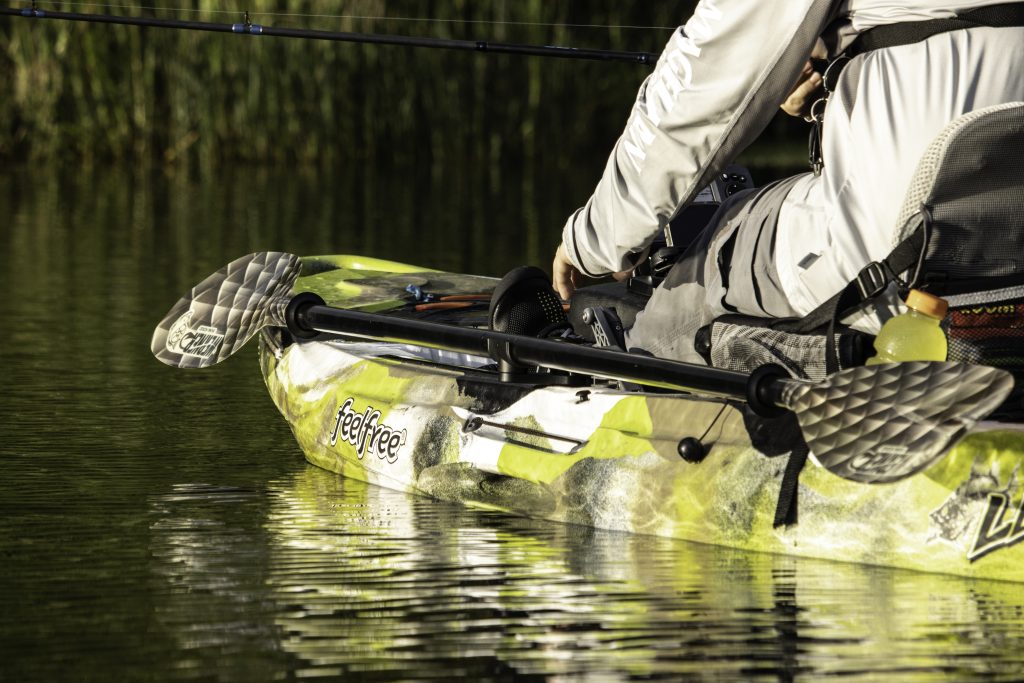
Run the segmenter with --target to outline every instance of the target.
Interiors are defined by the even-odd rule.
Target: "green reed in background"
[[[358,250],[378,253],[395,240],[421,243],[422,220],[432,220],[431,235],[451,234],[433,265],[455,269],[491,263],[496,250],[541,264],[549,259],[565,216],[587,199],[623,126],[638,88],[651,69],[639,65],[328,42],[164,29],[87,24],[0,16],[0,166],[26,161],[84,174],[93,180],[110,173],[111,162],[134,170],[135,183],[155,167],[165,176],[200,177],[213,193],[221,191],[241,166],[265,166],[284,173],[321,173],[337,182],[337,202],[310,196],[314,210],[298,210],[292,220],[320,222],[325,235],[338,231],[337,216],[357,216],[367,230]],[[137,15],[228,24],[241,21],[247,9],[254,24],[620,50],[658,52],[695,2],[622,3],[618,0],[435,0],[187,0],[179,3],[149,2],[137,8],[39,0],[40,9]],[[802,163],[803,129],[793,145],[793,124],[777,120],[762,144],[737,161],[755,168],[755,180],[763,182]],[[250,197],[283,191],[281,184],[252,182]],[[501,223],[517,242],[499,247],[494,227]],[[26,5],[30,0],[0,0],[8,6]],[[271,219],[263,215],[249,217],[254,225]],[[363,182],[370,173],[387,180]]]
[[[533,163],[549,145],[607,146],[617,136],[637,88],[649,71],[641,66],[360,45],[50,21],[5,17],[0,20],[0,147],[0,158],[140,159],[208,166],[225,161],[357,163],[384,155],[400,161],[483,160]],[[110,12],[223,23],[239,22],[247,9],[255,23],[325,29],[651,51],[661,50],[669,30],[615,28],[622,25],[676,26],[688,10],[677,3],[555,2],[540,0],[443,0],[431,3],[372,0],[246,0],[192,0],[172,9],[139,9],[41,2],[40,8],[87,12]],[[567,28],[572,23],[597,25],[593,28]]]

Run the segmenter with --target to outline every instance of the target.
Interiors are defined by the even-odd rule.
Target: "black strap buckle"
[[[861,301],[871,299],[882,293],[895,278],[894,275],[885,263],[875,262],[871,262],[858,273],[856,280],[857,286],[861,296]]]

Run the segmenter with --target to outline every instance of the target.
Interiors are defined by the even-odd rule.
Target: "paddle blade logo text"
[[[188,311],[177,320],[169,331],[165,345],[168,351],[185,356],[191,356],[206,360],[214,356],[220,348],[225,335],[213,326],[202,325],[195,329],[191,328],[192,312]]]
[[[400,448],[405,444],[407,436],[406,429],[398,432],[380,422],[381,412],[369,405],[361,415],[353,410],[354,399],[349,397],[337,411],[330,437],[330,446],[335,446],[339,439],[355,447],[359,460],[368,452],[375,454],[378,458],[391,463],[396,462]]]

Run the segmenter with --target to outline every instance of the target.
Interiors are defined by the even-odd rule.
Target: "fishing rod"
[[[659,56],[655,53],[576,48],[559,46],[499,43],[475,40],[464,40],[367,33],[344,32],[310,29],[286,28],[252,23],[248,11],[244,12],[243,21],[236,23],[219,23],[117,15],[41,10],[34,1],[29,8],[0,8],[0,15],[14,16],[35,19],[48,19],[101,24],[108,24],[227,33],[251,36],[265,36],[352,43],[404,46],[493,53],[631,63],[653,66]]]

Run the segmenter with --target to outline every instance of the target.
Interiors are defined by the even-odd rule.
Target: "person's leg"
[[[780,206],[791,188],[801,175],[771,184],[758,190],[738,193],[725,202],[708,227],[687,250],[652,296],[626,337],[628,348],[662,357],[704,364],[703,358],[694,350],[694,336],[699,329],[725,313],[738,313],[763,317],[787,317],[795,314],[780,286],[774,260],[775,234]]]

